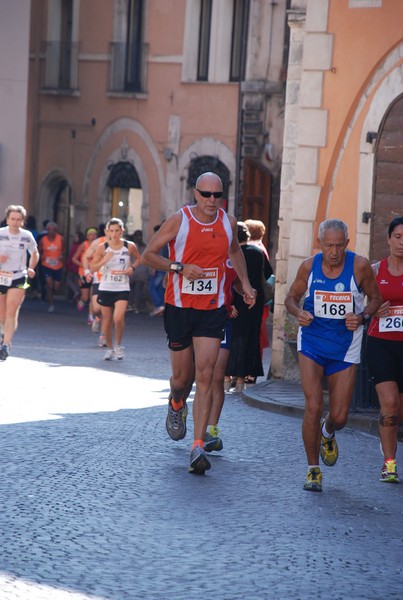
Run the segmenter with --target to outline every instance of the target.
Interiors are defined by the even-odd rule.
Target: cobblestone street
[[[190,414],[187,439],[175,444],[166,434],[165,423],[170,365],[161,319],[128,313],[124,340],[126,359],[106,364],[83,315],[63,301],[52,316],[40,302],[26,301],[10,357],[0,365],[0,461],[1,467],[0,600],[168,600],[196,600],[216,597],[221,600],[279,600],[315,598],[382,600],[403,598],[403,485],[381,484],[378,480],[382,461],[377,438],[349,428],[339,434],[340,459],[335,467],[325,470],[323,494],[306,493],[302,488],[306,470],[299,419],[246,406],[239,394],[228,394],[222,417],[224,450],[211,457],[212,469],[202,478],[187,473],[193,426]],[[403,471],[403,453],[399,443],[398,464]]]

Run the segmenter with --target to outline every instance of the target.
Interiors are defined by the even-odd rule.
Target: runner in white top
[[[29,286],[26,279],[35,277],[35,268],[39,259],[39,254],[36,242],[31,232],[22,228],[23,222],[26,216],[26,209],[20,205],[9,205],[6,210],[6,227],[0,228],[0,330],[0,361],[5,361],[9,354],[9,349],[13,336],[18,324],[18,313],[25,296],[25,291]],[[30,255],[29,264],[27,268],[27,251]]]
[[[101,306],[103,326],[103,332],[106,338],[107,348],[104,360],[111,360],[115,358],[119,360],[124,359],[124,353],[121,344],[125,321],[125,317],[130,291],[129,277],[139,262],[140,256],[136,246],[133,242],[122,239],[124,228],[123,222],[117,218],[113,218],[107,223],[105,231],[108,241],[98,246],[95,251],[94,258],[90,264],[91,272],[100,270],[102,274],[98,290],[98,302]],[[115,346],[113,346],[113,325],[115,330]]]
[[[98,333],[101,329],[101,334],[98,341],[98,347],[106,347],[106,339],[102,329],[102,313],[100,304],[97,302],[98,298],[98,292],[100,280],[98,271],[92,273],[89,267],[96,250],[99,245],[104,243],[107,239],[105,235],[101,235],[92,242],[82,257],[82,264],[84,269],[84,273],[87,281],[92,283],[91,296],[90,295],[91,310],[94,320],[91,327],[93,333]]]

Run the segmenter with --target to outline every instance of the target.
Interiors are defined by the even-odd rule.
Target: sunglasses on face
[[[222,197],[223,196],[223,192],[221,191],[218,192],[202,191],[196,188],[195,187],[196,190],[202,197],[207,199],[211,197],[212,196],[214,196],[215,199],[218,199]]]

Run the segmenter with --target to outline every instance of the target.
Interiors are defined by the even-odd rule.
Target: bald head
[[[219,176],[212,172],[205,172],[198,177],[196,181],[195,188],[198,188],[202,183],[207,184],[214,183],[216,186],[218,182],[219,183],[221,187],[220,188],[222,191],[222,182]]]

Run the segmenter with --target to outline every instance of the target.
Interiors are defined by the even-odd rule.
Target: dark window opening
[[[112,42],[111,47],[110,80],[110,91],[121,93],[140,93],[144,92],[144,78],[145,46],[143,39],[144,0],[129,0],[127,8],[127,29],[125,41],[117,42]]]
[[[141,91],[141,85],[142,39],[143,0],[130,0],[128,10],[128,24],[126,50],[125,63],[125,91]]]
[[[201,11],[200,18],[199,39],[198,58],[197,75],[197,81],[208,81],[209,55],[211,24],[212,0],[201,0]]]
[[[71,75],[72,53],[72,31],[73,9],[73,0],[63,0],[61,9],[61,25],[60,38],[61,42],[60,51],[59,74],[59,87],[67,89],[71,88]]]
[[[234,6],[232,30],[231,60],[230,69],[230,81],[240,81],[244,79],[245,62],[246,54],[247,32],[249,8],[249,0],[234,0]]]

